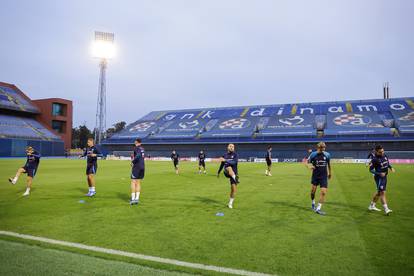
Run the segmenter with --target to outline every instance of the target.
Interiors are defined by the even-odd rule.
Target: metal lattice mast
[[[97,107],[96,112],[95,135],[95,143],[100,144],[105,137],[106,129],[106,72],[108,60],[112,58],[114,54],[114,48],[113,44],[114,40],[114,34],[112,33],[100,32],[96,31],[95,34],[94,53],[94,57],[101,59],[99,65],[100,70],[98,90]]]
[[[99,83],[98,88],[97,110],[96,114],[95,137],[95,143],[100,144],[105,135],[106,127],[106,73],[107,63],[106,59],[102,59],[99,65],[100,69]]]

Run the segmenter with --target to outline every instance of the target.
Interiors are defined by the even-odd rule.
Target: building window
[[[66,122],[62,121],[53,120],[52,123],[52,129],[58,133],[65,133],[66,129],[65,130],[66,126]]]
[[[53,103],[52,108],[52,115],[55,116],[65,116],[66,106],[62,104],[58,103]]]

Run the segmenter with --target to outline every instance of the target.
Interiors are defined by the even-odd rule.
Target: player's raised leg
[[[16,173],[15,177],[11,177],[9,178],[9,182],[14,185],[15,184],[16,184],[21,174],[26,172],[24,168],[22,167],[23,168],[19,168]]]

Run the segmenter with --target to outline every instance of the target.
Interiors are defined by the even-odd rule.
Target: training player
[[[130,205],[135,205],[139,203],[139,199],[141,190],[141,181],[143,180],[145,172],[145,153],[144,149],[141,144],[141,139],[137,138],[134,142],[135,146],[133,154],[133,158],[131,162],[132,169],[131,174],[131,196]]]
[[[268,176],[272,176],[271,172],[272,162],[272,147],[269,145],[267,149],[265,157],[267,165],[267,170],[266,168],[265,175]]]
[[[224,173],[225,177],[229,178],[231,187],[229,203],[228,204],[228,208],[232,209],[233,208],[233,204],[237,190],[237,184],[239,183],[238,170],[237,165],[238,167],[238,157],[236,151],[235,153],[235,148],[234,144],[229,144],[227,148],[227,152],[220,158],[221,164],[218,174],[218,176],[223,168],[224,168]]]
[[[99,149],[94,145],[94,141],[93,138],[88,138],[87,143],[87,148],[85,149],[83,153],[80,157],[87,157],[87,165],[86,170],[87,180],[89,188],[89,192],[85,196],[92,197],[96,195],[96,187],[94,175],[96,174],[98,166],[97,165],[97,157],[101,157],[103,156]]]
[[[369,210],[379,211],[381,210],[375,207],[376,203],[380,198],[383,205],[385,214],[388,215],[393,211],[388,207],[386,197],[387,176],[390,169],[393,173],[395,170],[391,165],[387,156],[385,155],[383,147],[379,144],[375,149],[375,155],[371,162],[370,167],[370,171],[374,176],[375,181],[377,190],[374,194],[370,205],[368,208]]]
[[[203,168],[203,173],[206,174],[206,170],[205,161],[206,155],[202,149],[199,153],[198,157],[199,161],[198,167],[199,169],[199,174],[201,174],[202,170],[201,168]]]
[[[176,174],[178,175],[179,173],[179,154],[174,150],[173,150],[171,155],[171,159],[173,162]]]
[[[317,151],[312,152],[308,159],[308,167],[312,170],[312,174],[311,183],[312,184],[311,191],[312,209],[317,213],[323,215],[325,214],[321,209],[326,197],[328,185],[328,181],[331,177],[330,154],[325,151],[327,145],[323,142],[317,143]],[[320,187],[320,196],[318,205],[315,210],[315,195],[318,184]]]
[[[29,196],[32,185],[33,179],[35,177],[40,161],[41,156],[33,147],[29,146],[26,149],[27,160],[24,166],[18,169],[16,174],[14,178],[9,178],[9,182],[13,184],[13,185],[16,184],[19,178],[22,173],[26,173],[27,175],[27,179],[26,190],[23,196]]]

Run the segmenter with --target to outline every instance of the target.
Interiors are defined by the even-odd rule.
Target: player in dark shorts
[[[144,149],[141,144],[141,139],[137,138],[134,142],[135,146],[131,163],[131,196],[130,205],[136,205],[139,203],[139,199],[141,190],[141,182],[144,178],[145,172],[145,153]]]
[[[375,181],[376,185],[376,191],[373,196],[370,206],[367,208],[371,211],[382,211],[376,207],[375,205],[379,198],[383,205],[385,214],[388,215],[393,211],[387,205],[386,195],[387,177],[389,171],[394,172],[396,171],[391,165],[387,156],[384,151],[384,149],[381,145],[377,145],[375,149],[375,155],[371,162],[370,167],[370,171],[374,176]]]
[[[96,194],[96,185],[94,176],[97,172],[98,166],[97,162],[97,158],[103,156],[99,149],[94,145],[94,141],[93,138],[88,138],[87,143],[87,148],[85,148],[83,154],[79,157],[86,157],[87,161],[86,173],[89,190],[86,196],[91,197],[95,196]]]
[[[30,195],[30,191],[32,186],[33,179],[35,176],[37,172],[40,161],[41,156],[33,147],[29,146],[26,149],[27,160],[24,166],[18,169],[14,178],[9,178],[9,182],[14,185],[15,184],[16,184],[19,178],[22,173],[26,173],[27,175],[27,179],[26,190],[23,196],[27,196]]]
[[[272,147],[270,146],[268,146],[265,157],[266,162],[267,166],[267,168],[265,172],[265,175],[268,176],[272,176],[271,172],[272,162]]]
[[[199,162],[198,166],[199,170],[199,174],[201,174],[202,170],[201,168],[203,168],[203,173],[206,174],[206,167],[205,163],[206,155],[202,149],[199,153],[198,158]]]
[[[313,152],[308,159],[308,165],[312,172],[311,185],[312,183],[311,192],[312,208],[317,214],[324,215],[325,213],[321,211],[322,205],[325,201],[328,185],[328,181],[331,177],[330,154],[325,151],[327,145],[323,142],[317,143],[317,151]],[[318,186],[320,186],[320,194],[319,203],[315,209],[315,194]]]
[[[173,162],[176,174],[178,175],[179,173],[179,154],[174,150],[173,150],[171,155],[171,159]]]
[[[221,164],[218,172],[218,176],[223,169],[224,167],[224,173],[225,177],[229,178],[231,187],[229,203],[228,202],[228,206],[231,210],[233,208],[233,204],[237,190],[237,184],[239,183],[238,170],[238,157],[236,151],[235,153],[235,148],[234,144],[229,144],[227,148],[227,152],[220,158]]]

